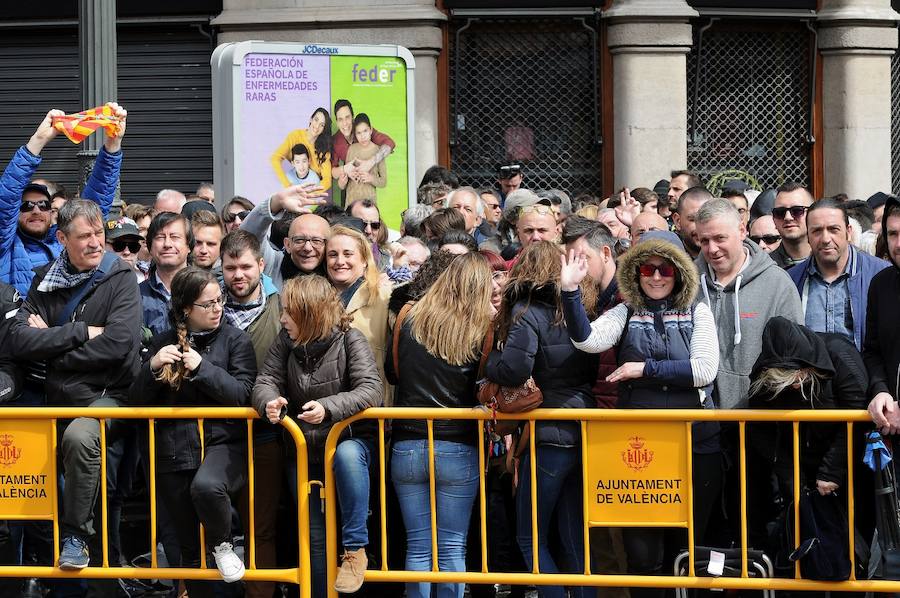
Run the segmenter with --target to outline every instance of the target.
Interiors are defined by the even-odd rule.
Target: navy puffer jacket
[[[558,313],[555,286],[524,289],[524,295],[513,302],[513,320],[502,350],[493,350],[488,359],[485,373],[487,378],[504,386],[519,386],[532,376],[545,397],[541,408],[592,408],[596,405],[592,390],[598,366],[597,357],[579,350],[573,346],[564,322]],[[538,422],[536,437],[536,443],[570,447],[580,445],[579,422]],[[507,294],[507,299],[517,299]]]

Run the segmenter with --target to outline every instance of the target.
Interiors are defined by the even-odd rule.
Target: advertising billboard
[[[413,150],[413,60],[407,49],[396,46],[325,45],[258,42],[252,41],[219,45],[213,55],[215,184],[220,198],[242,195],[255,203],[288,185],[308,183],[321,185],[327,192],[329,200],[341,206],[363,197],[376,200],[389,227],[399,228],[399,214],[414,201]]]

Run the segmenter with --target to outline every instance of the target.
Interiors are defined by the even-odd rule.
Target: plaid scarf
[[[235,302],[229,293],[225,302],[224,313],[226,321],[231,325],[241,330],[245,330],[261,315],[265,308],[266,298],[265,293],[261,292],[258,300],[252,301],[242,304]]]
[[[48,293],[60,289],[66,289],[75,287],[89,280],[93,275],[96,268],[90,270],[85,272],[69,272],[75,268],[71,265],[66,249],[63,249],[59,256],[54,260],[49,269],[37,288],[38,291]]]

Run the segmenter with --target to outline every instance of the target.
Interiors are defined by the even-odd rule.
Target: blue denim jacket
[[[831,282],[826,281],[818,270],[815,260],[810,261],[806,286],[801,291],[805,312],[805,326],[816,332],[835,333],[854,339],[854,315],[852,310],[849,283],[850,278],[857,273],[856,252],[849,251],[849,257],[844,272]]]

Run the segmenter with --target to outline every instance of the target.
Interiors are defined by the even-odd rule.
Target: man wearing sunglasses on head
[[[143,281],[145,277],[137,266],[138,255],[143,245],[144,238],[140,233],[136,223],[129,218],[124,217],[117,220],[106,221],[106,232],[105,239],[106,249],[115,253],[133,269],[139,282]]]
[[[794,182],[787,182],[778,187],[772,214],[775,226],[781,237],[781,244],[779,248],[773,251],[769,255],[781,268],[788,269],[809,257],[811,249],[807,239],[807,230],[805,216],[807,208],[813,203],[813,198],[809,191],[799,184]]]
[[[0,178],[0,280],[16,287],[23,297],[27,295],[36,268],[51,262],[60,254],[62,247],[51,227],[52,195],[45,185],[29,183],[41,163],[40,152],[58,133],[52,124],[52,117],[65,115],[61,110],[49,110],[28,142],[17,150]],[[82,198],[97,202],[105,219],[111,207],[118,182],[122,157],[121,143],[125,130],[126,111],[117,104],[109,103],[120,123],[117,135],[108,136],[98,155],[93,169],[81,194]]]

